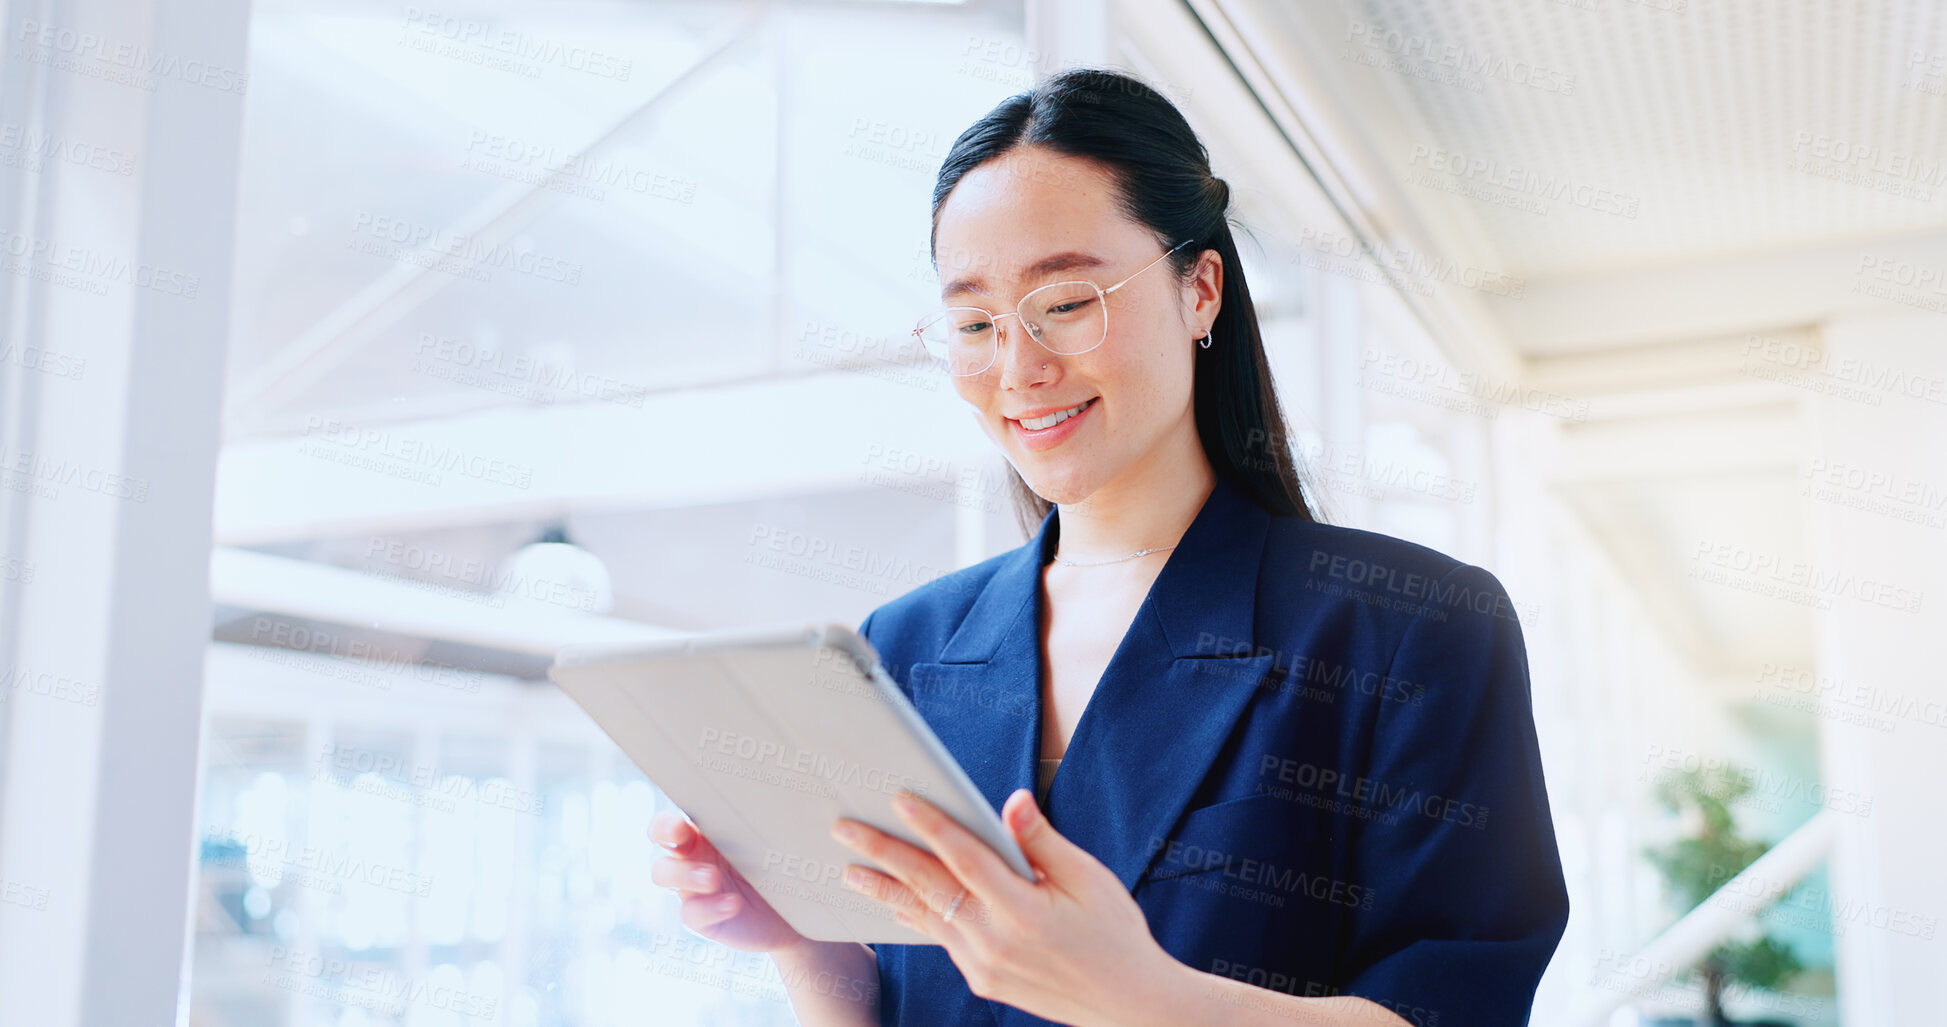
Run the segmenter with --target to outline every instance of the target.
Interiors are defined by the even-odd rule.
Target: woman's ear
[[[1186,323],[1197,330],[1192,338],[1201,338],[1208,334],[1210,326],[1214,324],[1220,312],[1225,268],[1221,256],[1216,249],[1206,249],[1199,253],[1192,280],[1188,284],[1189,301]]]

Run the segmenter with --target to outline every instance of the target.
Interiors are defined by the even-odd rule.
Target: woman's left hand
[[[1019,789],[1005,802],[1001,817],[1037,874],[1037,882],[1024,881],[989,846],[930,803],[902,793],[893,803],[900,816],[931,852],[851,819],[839,820],[832,836],[891,873],[854,865],[847,870],[846,884],[893,909],[898,920],[942,944],[975,995],[1007,1004],[1050,1020],[1072,1024],[1140,1022],[1144,996],[1181,965],[1154,940],[1141,909],[1113,872],[1092,855],[1056,832],[1026,789]]]

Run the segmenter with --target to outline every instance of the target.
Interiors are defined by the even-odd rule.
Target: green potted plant
[[[1736,768],[1713,768],[1701,771],[1687,771],[1659,782],[1655,793],[1662,806],[1685,823],[1688,834],[1665,845],[1646,847],[1645,856],[1662,873],[1667,890],[1682,915],[1698,906],[1767,851],[1767,843],[1739,835],[1730,807],[1752,790],[1750,778]],[[1715,947],[1691,969],[1702,978],[1703,1023],[1716,1027],[1730,1025],[1721,1004],[1725,988],[1734,982],[1753,988],[1776,991],[1804,968],[1791,946],[1763,932],[1757,939],[1727,942]]]

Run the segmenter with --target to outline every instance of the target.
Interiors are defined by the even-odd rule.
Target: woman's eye
[[[1055,305],[1049,308],[1049,314],[1069,314],[1093,302],[1092,298]]]
[[[984,333],[991,327],[991,323],[983,322],[971,324],[962,325],[960,329],[962,333],[971,335]]]

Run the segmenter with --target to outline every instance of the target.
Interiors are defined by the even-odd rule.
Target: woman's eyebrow
[[[1065,251],[1041,259],[1026,269],[1020,277],[1031,279],[1058,272],[1101,267],[1107,264],[1106,260],[1094,254],[1077,251]],[[985,297],[986,280],[977,273],[954,278],[941,292],[941,296],[945,297],[961,292],[971,292]]]

